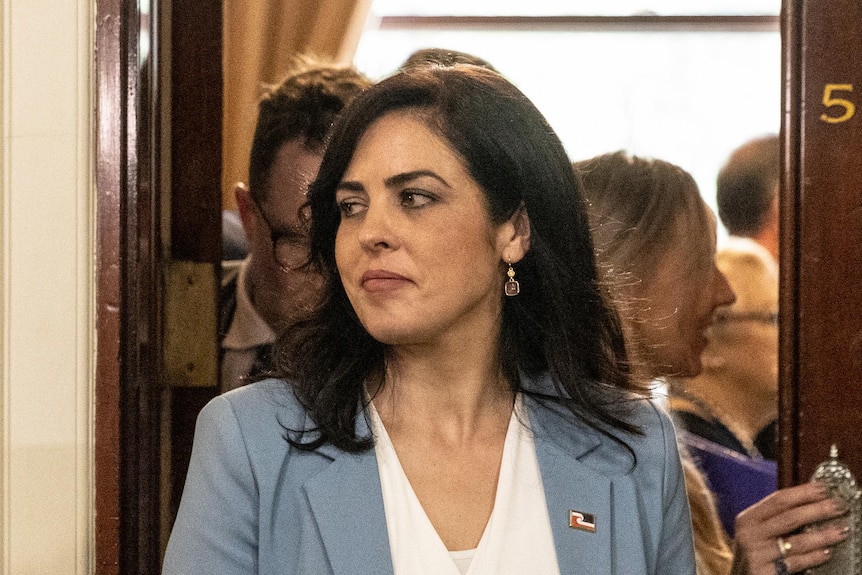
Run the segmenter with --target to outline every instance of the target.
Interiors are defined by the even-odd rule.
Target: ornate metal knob
[[[829,459],[820,464],[812,475],[811,480],[825,484],[828,488],[831,497],[845,502],[849,511],[847,518],[851,528],[850,536],[844,541],[833,548],[832,557],[825,565],[806,571],[812,575],[862,575],[862,525],[862,492],[858,489],[856,480],[847,466],[839,460],[837,447],[833,444],[830,449]],[[807,526],[805,531],[821,529],[844,519],[838,518]]]

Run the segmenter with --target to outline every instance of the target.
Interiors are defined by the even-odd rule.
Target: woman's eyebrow
[[[416,170],[395,175],[385,179],[384,183],[387,188],[397,187],[413,180],[423,177],[430,177],[437,180],[446,186],[450,187],[447,181],[434,172],[429,170]]]
[[[356,181],[342,181],[336,186],[336,191],[344,191],[361,192],[365,190],[364,186],[360,183]]]

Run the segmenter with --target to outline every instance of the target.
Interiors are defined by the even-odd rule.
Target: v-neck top
[[[545,495],[527,414],[519,394],[509,422],[504,444],[493,510],[477,547],[471,550],[448,551],[434,528],[406,476],[386,430],[373,406],[369,408],[382,490],[387,529],[395,575],[511,575],[527,573],[534,575],[560,575]]]

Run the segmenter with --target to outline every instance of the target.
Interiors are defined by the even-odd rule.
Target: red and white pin
[[[595,515],[593,514],[580,512],[575,510],[569,510],[569,526],[570,528],[594,533],[596,529],[595,520]]]

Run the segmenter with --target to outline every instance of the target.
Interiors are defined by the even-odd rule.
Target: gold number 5
[[[851,92],[853,88],[852,84],[826,84],[824,88],[823,99],[822,101],[825,107],[839,106],[843,107],[845,111],[843,115],[836,117],[830,116],[825,113],[820,116],[820,119],[828,123],[838,123],[846,121],[853,117],[855,111],[855,107],[853,103],[843,98],[836,98],[832,96],[833,92]]]

